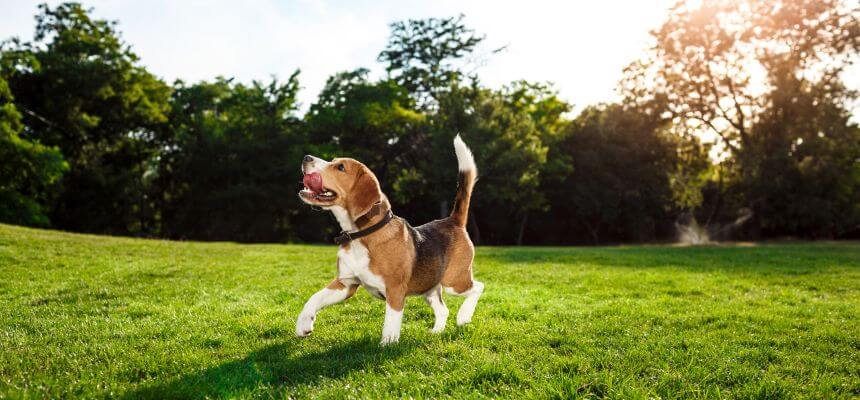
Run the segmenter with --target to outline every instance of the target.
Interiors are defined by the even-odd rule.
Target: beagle
[[[301,200],[308,204],[332,211],[344,232],[336,240],[339,244],[336,278],[307,301],[297,319],[296,332],[297,337],[307,337],[313,330],[316,314],[323,308],[350,298],[359,286],[363,286],[370,294],[386,302],[381,344],[386,345],[399,341],[405,297],[409,295],[422,295],[434,312],[435,322],[431,332],[439,333],[444,330],[449,312],[442,298],[442,291],[466,297],[457,314],[457,324],[462,325],[470,322],[485,285],[473,279],[472,270],[474,247],[465,229],[472,190],[477,179],[477,169],[471,152],[459,135],[453,140],[459,168],[458,185],[454,206],[450,216],[414,228],[405,219],[391,215],[391,205],[381,190],[377,178],[369,168],[354,159],[338,158],[328,161],[305,155],[302,166],[304,188],[299,193]]]

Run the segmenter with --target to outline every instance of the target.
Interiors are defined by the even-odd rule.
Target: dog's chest
[[[347,249],[343,247],[338,251],[339,271],[339,279],[346,281],[358,281],[370,293],[376,297],[380,298],[384,298],[385,294],[385,285],[382,277],[375,274],[370,271],[370,260],[367,248],[358,241],[352,241]]]

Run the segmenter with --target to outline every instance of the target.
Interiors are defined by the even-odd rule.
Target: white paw
[[[457,325],[460,326],[471,323],[472,317],[470,316],[459,316],[458,314],[457,321]]]
[[[386,346],[388,345],[397,343],[399,340],[399,334],[384,334],[380,343],[381,346]]]
[[[314,328],[314,322],[316,316],[302,313],[298,318],[296,324],[296,337],[303,338],[309,336],[312,332]]]
[[[431,333],[437,334],[442,332],[445,330],[447,318],[440,318],[438,319],[437,319],[432,329],[431,328]]]
[[[434,321],[434,325],[432,329],[431,328],[431,333],[437,334],[443,332],[446,326],[447,320],[449,315],[449,311],[443,306],[440,311],[435,310]]]

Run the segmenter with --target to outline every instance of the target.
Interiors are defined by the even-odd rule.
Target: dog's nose
[[[313,157],[309,155],[305,155],[303,159],[304,162],[308,163],[313,161]]]

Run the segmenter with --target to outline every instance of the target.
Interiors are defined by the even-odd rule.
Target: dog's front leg
[[[406,291],[405,288],[388,288],[386,291],[386,309],[382,333],[381,346],[399,342]]]
[[[358,284],[345,283],[338,279],[334,279],[328,286],[317,292],[307,301],[296,322],[296,336],[301,337],[306,337],[313,332],[315,318],[318,311],[328,306],[345,300],[352,296],[358,287]]]

